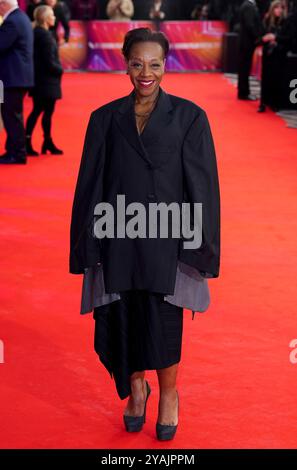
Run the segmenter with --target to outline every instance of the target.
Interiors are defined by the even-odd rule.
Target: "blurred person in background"
[[[149,14],[149,18],[153,20],[164,20],[166,17],[166,13],[164,8],[164,4],[165,2],[161,0],[154,0],[151,6]]]
[[[227,5],[221,0],[201,0],[197,2],[193,10],[192,9],[191,17],[195,19],[202,20],[217,20],[226,19],[226,15],[229,7],[229,1]]]
[[[285,32],[283,28],[286,13],[283,2],[280,0],[274,0],[271,4],[263,22],[264,28],[266,33],[272,33],[276,38],[272,41],[264,43],[263,47],[262,58],[261,94],[260,106],[259,106],[258,112],[264,112],[267,104],[275,111],[279,109],[281,97],[282,77],[286,59],[286,45],[287,39],[284,35]]]
[[[64,31],[64,41],[68,43],[70,32],[69,22],[71,16],[70,11],[66,2],[54,0],[43,0],[45,1],[37,0],[31,0],[27,8],[26,12],[32,22],[34,21],[34,11],[38,6],[45,5],[49,6],[53,9],[56,20],[54,25],[49,29],[53,34],[56,41],[58,42],[58,38],[57,31],[60,23],[62,24]]]
[[[242,4],[242,0],[229,0],[227,4],[223,1],[222,9],[221,20],[225,21],[228,23],[230,32],[238,32],[239,30],[239,14],[240,8]]]
[[[281,0],[281,5],[283,9],[283,13],[285,17],[287,17],[289,13],[289,1],[287,0]]]
[[[153,0],[148,2],[149,12],[149,18],[156,21],[160,21],[164,20],[169,21],[174,20],[178,20],[182,17],[181,10],[183,9],[183,5],[180,1],[164,0]]]
[[[210,0],[209,3],[208,9],[209,13],[208,14],[209,20],[222,20],[228,7],[229,1],[227,2],[223,0]]]
[[[34,11],[37,6],[41,5],[42,1],[43,0],[31,0],[30,2],[29,0],[26,10],[26,12],[28,16],[33,23],[34,20]]]
[[[245,0],[241,6],[239,12],[239,23],[240,27],[239,34],[239,54],[238,77],[238,99],[245,100],[256,100],[256,98],[250,94],[249,77],[251,71],[253,56],[255,49],[261,42],[265,43],[275,39],[274,35],[271,33],[264,35],[264,29],[261,20],[260,14],[255,0]]]
[[[134,6],[132,0],[110,0],[107,5],[106,13],[110,20],[117,21],[130,21],[134,14]]]
[[[33,99],[33,109],[27,120],[26,129],[26,147],[27,155],[32,156],[37,156],[38,154],[32,147],[32,134],[38,119],[42,113],[42,127],[44,136],[44,140],[41,151],[43,155],[48,151],[52,154],[58,155],[64,152],[57,148],[53,142],[51,135],[52,118],[57,100],[62,97],[61,88],[61,79],[63,72],[61,64],[59,60],[58,51],[56,42],[49,31],[49,28],[54,25],[55,21],[54,13],[52,8],[46,5],[42,5],[35,9],[34,14],[35,25],[34,30],[34,64],[35,86],[30,93]]]
[[[289,44],[288,48],[292,53],[297,54],[297,0],[296,0],[289,2],[289,13],[285,26],[287,30],[290,39],[289,40]]]
[[[31,23],[26,14],[18,8],[18,2],[15,0],[0,0],[0,14],[3,19],[0,29],[0,79],[3,83],[4,87],[4,102],[1,107],[3,122],[7,135],[6,145],[5,146],[6,152],[0,159],[0,164],[26,164],[25,134],[23,116],[23,99],[28,89],[34,85],[33,76],[33,35]]]
[[[139,0],[134,0],[135,10],[135,14],[133,18],[143,20],[152,20],[158,23],[159,22],[165,20],[169,21],[173,20],[186,19],[185,15],[189,9],[191,5],[192,0],[184,4],[182,0],[145,0],[147,1]]]
[[[261,20],[263,20],[265,16],[269,9],[270,5],[272,1],[273,0],[256,0],[257,8],[258,8]]]
[[[205,1],[202,0],[200,3],[196,4],[192,12],[191,13],[191,19],[201,21],[207,20],[208,19],[209,11],[209,2]]]
[[[51,26],[50,30],[53,34],[56,42],[61,44],[69,41],[70,31],[69,20],[70,22],[70,12],[66,3],[64,2],[59,2],[56,0],[44,0],[43,4],[48,6],[52,8],[54,12],[55,18],[55,22],[53,26]],[[64,30],[64,36],[63,40],[59,41],[57,31],[60,24],[61,24]]]

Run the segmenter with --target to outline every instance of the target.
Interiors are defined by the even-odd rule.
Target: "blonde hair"
[[[46,5],[41,5],[36,8],[33,13],[34,19],[33,27],[40,26],[42,26],[45,22],[46,19],[48,15],[51,11],[52,9],[50,6]]]

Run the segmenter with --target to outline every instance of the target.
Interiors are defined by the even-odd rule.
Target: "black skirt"
[[[95,331],[94,346],[100,360],[114,379],[118,395],[122,400],[131,394],[130,381],[130,375],[136,371],[153,370],[165,368],[179,362],[181,357],[183,321],[183,308],[170,304],[164,300],[164,295],[143,290],[131,290],[120,293],[121,299],[94,309]]]

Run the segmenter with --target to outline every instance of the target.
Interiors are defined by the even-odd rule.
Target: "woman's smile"
[[[154,80],[138,80],[139,85],[144,88],[148,88],[152,86],[154,84]]]

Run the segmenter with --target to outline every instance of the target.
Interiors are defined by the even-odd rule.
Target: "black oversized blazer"
[[[57,44],[51,32],[41,27],[38,26],[34,28],[34,68],[35,84],[34,88],[30,91],[30,95],[45,98],[56,100],[62,98],[61,83],[61,78],[63,73],[63,69],[59,57]]]
[[[158,101],[140,137],[138,134],[134,112],[135,91],[124,97],[103,105],[92,113],[88,125],[72,209],[70,260],[70,273],[81,274],[87,268],[102,262],[106,292],[110,293],[133,289],[146,289],[152,292],[173,294],[178,260],[198,269],[204,277],[218,277],[220,260],[220,193],[216,159],[212,136],[206,114],[199,106],[188,100],[168,94],[161,87]],[[116,208],[116,198],[118,194],[125,195],[126,205],[132,202],[140,202],[146,206],[150,202],[161,202],[170,203],[195,202],[202,203],[202,245],[197,249],[184,249],[182,238],[113,238],[105,238],[100,240],[94,236],[94,208],[98,202],[107,202]]]

